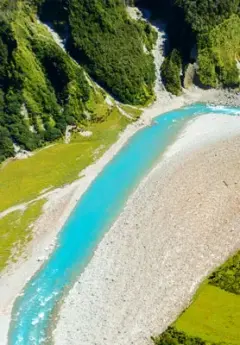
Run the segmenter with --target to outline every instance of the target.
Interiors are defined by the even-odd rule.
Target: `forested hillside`
[[[73,56],[84,66],[88,73],[117,98],[123,102],[135,104],[143,104],[147,102],[152,95],[152,88],[155,76],[153,60],[152,56],[150,52],[156,36],[150,25],[143,21],[134,22],[128,17],[123,0],[97,0],[93,1],[83,0],[73,0],[69,1],[63,0],[55,0],[55,7],[63,10],[56,13],[52,12],[53,6],[52,0],[46,0],[40,9],[43,19],[52,21],[60,32],[64,32],[63,28],[63,24],[68,25],[68,49]],[[147,49],[147,55],[144,51],[142,41]]]
[[[127,16],[123,2],[114,0],[104,1],[72,0],[70,8],[70,21],[72,45],[71,49],[79,61],[82,61],[87,70],[93,77],[113,94],[124,102],[130,102],[134,104],[143,104],[150,98],[155,76],[152,55],[144,53],[141,41],[146,41],[146,47],[151,49],[151,42],[149,45],[148,38],[151,30],[149,25],[132,23]]]
[[[215,87],[220,83],[224,86],[239,86],[239,71],[236,63],[240,58],[240,0],[223,0],[217,1],[213,0],[209,1],[203,0],[198,3],[187,0],[178,0],[178,5],[184,10],[186,22],[187,21],[196,35],[198,50],[198,59],[199,69],[198,73],[201,81],[204,85]]]
[[[13,143],[28,150],[32,150],[42,145],[47,141],[51,141],[61,137],[65,130],[67,124],[72,124],[84,118],[84,105],[89,97],[89,87],[82,69],[73,62],[53,41],[50,35],[44,27],[38,23],[35,17],[31,12],[31,8],[19,3],[16,8],[6,18],[2,18],[0,27],[1,33],[0,41],[1,67],[1,77],[0,119],[1,141],[0,154],[1,160],[13,154]]]
[[[134,5],[134,1],[109,0],[1,0],[0,7],[0,162],[14,154],[16,147],[31,151],[63,136],[68,125],[80,125],[100,120],[95,103],[104,102],[104,95],[100,101],[94,90],[94,85],[88,75],[119,101],[136,105],[145,105],[154,99],[153,88],[155,75],[153,58],[151,52],[156,40],[156,32],[147,21],[141,20],[135,21],[128,16],[125,5]],[[162,66],[162,77],[168,91],[178,95],[182,89],[181,71],[185,71],[189,63],[197,62],[197,78],[200,85],[208,87],[239,87],[240,33],[240,0],[135,0],[136,5],[150,7],[155,18],[163,19],[166,23],[170,50],[166,59]],[[42,22],[49,24],[64,39],[66,51],[58,45]]]
[[[167,22],[167,31],[171,49],[169,53],[170,57],[173,49],[178,50],[182,58],[183,68],[184,71],[188,63],[197,62],[198,66],[197,73],[199,81],[203,86],[210,87],[238,87],[240,82],[237,64],[240,59],[240,0],[200,0],[196,1],[190,0],[154,0],[146,1],[142,1],[136,1],[138,5],[148,6],[152,9],[154,17],[158,17]],[[167,80],[167,84],[169,91],[175,90],[174,93],[179,94],[181,87],[176,88],[176,80],[179,79],[179,71],[177,64],[173,65],[168,63],[163,66],[163,75],[170,75]],[[197,47],[197,55],[193,52]]]
[[[68,125],[83,125],[90,121],[100,121],[100,116],[96,110],[96,103],[94,87],[86,75],[86,71],[117,98],[125,103],[142,104],[147,102],[153,97],[154,69],[153,59],[150,52],[155,36],[150,26],[144,22],[133,22],[127,15],[122,1],[112,0],[107,1],[99,0],[95,1],[73,0],[20,0],[6,1],[2,0],[0,4],[1,15],[0,20],[0,162],[14,155],[14,146],[31,151],[63,136]],[[61,35],[65,35],[68,53],[58,46],[45,26],[39,21],[37,17],[53,26]],[[72,54],[79,63],[70,58]],[[147,49],[144,53],[144,44]]]

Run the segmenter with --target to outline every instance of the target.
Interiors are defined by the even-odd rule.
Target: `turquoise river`
[[[200,104],[190,106],[167,113],[156,118],[153,125],[137,132],[113,159],[109,162],[83,195],[64,226],[58,236],[56,248],[42,267],[26,285],[21,296],[17,298],[14,305],[8,339],[8,345],[30,345],[49,344],[47,337],[51,323],[51,317],[57,303],[68,290],[80,274],[90,259],[98,243],[120,213],[126,200],[142,179],[161,158],[162,154],[168,145],[172,143],[181,129],[189,119],[208,113],[240,115],[240,108],[217,107]]]

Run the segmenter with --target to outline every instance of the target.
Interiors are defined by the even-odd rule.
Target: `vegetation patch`
[[[49,32],[37,19],[34,2],[17,0],[13,6],[2,3],[0,9],[9,16],[0,17],[0,59],[1,63],[0,74],[0,162],[14,155],[14,144],[23,149],[31,151],[42,146],[47,143],[58,139],[63,136],[68,125],[76,125],[85,121],[86,104],[89,99],[91,91],[83,70],[69,55],[58,46]]]
[[[166,57],[161,67],[161,72],[163,81],[167,90],[173,94],[178,95],[180,95],[182,90],[181,83],[180,72],[181,74],[182,64],[181,57],[179,53],[175,48],[170,54],[168,57]]]
[[[176,49],[179,51],[183,64],[183,70],[190,63],[197,62],[199,69],[197,70],[201,86],[210,87],[239,87],[240,83],[240,77],[237,62],[240,58],[240,4],[239,0],[201,0],[197,1],[189,0],[140,0],[134,1],[138,4],[149,7],[153,10],[153,14],[167,23],[166,28],[168,39],[168,55],[162,71],[164,81],[167,89],[172,93],[177,94],[179,87],[179,81],[178,74],[175,67],[170,63],[172,51]]]
[[[161,336],[154,338],[153,336],[152,340],[153,340],[155,345],[186,345],[220,345],[216,343],[210,343],[208,340],[207,342],[200,338],[187,335],[185,332],[179,331],[174,327],[168,327],[168,328]],[[220,344],[223,345],[224,345],[224,343]]]
[[[70,51],[95,79],[115,96],[124,103],[141,104],[145,104],[153,94],[153,87],[155,76],[153,58],[148,49],[152,48],[152,43],[155,38],[150,25],[136,22],[130,19],[126,12],[125,6],[123,0],[110,0],[106,1],[102,0],[91,1],[85,0],[82,1],[74,0],[69,1],[69,19],[71,35]],[[143,43],[148,51],[144,53]]]
[[[175,323],[159,336],[153,339],[156,345],[175,345],[179,344],[188,345],[239,345],[240,333],[240,298],[239,294],[240,272],[240,252],[238,252],[209,276],[200,287],[195,296],[192,303],[180,316]]]
[[[129,119],[119,113],[117,108],[113,107],[109,114],[106,113],[100,102],[99,107],[103,117],[105,113],[104,122],[101,118],[91,124],[81,127],[85,131],[91,131],[93,134],[89,137],[83,137],[77,132],[73,135],[70,143],[66,144],[61,141],[47,148],[37,151],[33,156],[23,160],[16,160],[12,161],[7,164],[0,166],[0,212],[16,204],[31,200],[38,196],[41,191],[49,187],[53,188],[61,186],[77,179],[81,170],[85,168],[92,163],[116,141],[120,132],[130,123]],[[97,111],[97,109],[92,109],[90,104],[89,106],[92,112]]]
[[[3,0],[0,5],[0,10],[3,15],[0,18],[0,150],[0,162],[15,155],[16,150],[25,150],[32,151],[64,137],[67,126],[88,126],[109,116],[112,107],[103,100],[107,96],[86,74],[85,69],[115,96],[125,102],[139,104],[144,104],[153,99],[153,86],[155,78],[154,64],[151,52],[157,36],[156,32],[147,21],[134,21],[130,19],[122,1],[118,0],[105,1],[101,0],[94,1],[58,0],[25,0],[7,1]],[[43,19],[55,27],[61,35],[68,33],[68,52],[58,46],[50,32],[38,19],[37,14]],[[78,60],[79,64],[72,58],[71,53]]]
[[[229,19],[220,24],[207,33],[199,35],[198,44],[199,55],[198,58],[199,68],[198,72],[201,82],[205,85],[216,87],[220,82],[223,86],[236,87],[240,85],[240,77],[237,62],[240,58],[240,17],[236,15],[232,15]]]
[[[208,283],[212,285],[216,286],[226,291],[236,294],[240,295],[240,252],[238,252],[238,253],[229,259],[226,263],[219,267],[216,271],[212,273],[208,279]]]
[[[121,104],[120,107],[127,113],[131,115],[134,119],[138,119],[141,115],[143,112],[143,110],[139,108],[127,105]]]
[[[240,334],[240,296],[229,293],[214,286],[206,284],[202,289],[199,294],[188,309],[182,314],[175,324],[177,330],[182,331],[191,336],[199,337],[206,341],[214,343],[219,343],[224,342],[228,344],[239,344]]]
[[[239,14],[239,0],[220,0],[217,2],[214,0],[202,0],[197,3],[191,0],[178,0],[176,4],[184,9],[186,21],[191,25],[192,29],[196,32],[205,32],[210,30],[214,27],[222,22],[233,14]]]
[[[32,204],[24,211],[15,211],[11,213],[0,219],[0,271],[6,267],[8,263],[16,261],[18,257],[22,254],[24,249],[26,245],[32,238],[32,228],[31,226],[37,219],[40,216],[45,200],[43,199]]]

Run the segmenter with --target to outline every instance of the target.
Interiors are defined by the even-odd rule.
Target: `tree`
[[[181,64],[181,57],[179,53],[175,48],[170,54],[168,57],[166,57],[162,65],[161,69],[161,73],[163,81],[164,84],[167,90],[173,94],[178,95],[181,93],[181,80],[180,75],[182,62]]]
[[[5,128],[1,126],[0,127],[0,162],[9,157],[13,156],[14,154],[14,150],[12,141],[10,137],[9,131]]]

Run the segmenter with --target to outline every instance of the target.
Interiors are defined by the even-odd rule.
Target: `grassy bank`
[[[179,344],[198,345],[218,345],[216,344],[236,345],[240,343],[240,296],[239,292],[240,276],[240,252],[231,258],[214,272],[210,276],[201,286],[197,292],[190,307],[186,309],[172,326],[167,329],[164,333],[154,340],[156,345],[175,345]]]
[[[135,119],[137,119],[141,116],[142,112],[141,108],[131,106],[122,104],[121,107],[124,111],[130,115]]]
[[[97,106],[95,102],[94,105],[100,114],[105,114],[105,120],[99,122],[95,122],[84,127],[84,131],[92,131],[91,137],[82,137],[79,132],[73,133],[69,144],[59,141],[50,146],[35,152],[33,156],[23,160],[14,160],[4,163],[0,167],[0,211],[6,210],[10,207],[20,203],[32,200],[38,196],[44,190],[50,190],[71,182],[78,178],[82,170],[101,156],[117,139],[120,133],[132,120],[122,115],[115,106],[111,110],[102,103]],[[19,256],[23,254],[25,246],[32,238],[31,225],[37,220],[41,213],[42,207],[45,201],[41,200],[30,205],[26,211],[15,211],[0,219],[0,271],[6,267],[9,263],[17,260]],[[106,114],[106,109],[110,114]]]
[[[55,188],[71,182],[78,178],[80,172],[103,154],[118,137],[119,133],[130,123],[130,120],[122,115],[117,108],[113,108],[109,114],[103,122],[98,122],[87,125],[84,129],[93,132],[92,136],[88,137],[83,137],[78,133],[73,134],[72,138],[70,143],[58,142],[51,146],[35,152],[34,155],[26,160],[15,160],[8,163],[0,168],[0,178],[1,182],[0,187],[0,212],[16,204],[31,200],[38,196],[44,189]]]
[[[22,211],[15,211],[0,219],[0,271],[6,267],[8,263],[16,261],[23,252],[26,245],[32,238],[31,224],[40,216],[45,201],[46,200],[42,199],[30,205],[26,210]]]
[[[14,133],[14,142],[22,149],[33,151],[33,155],[27,159],[21,160],[11,159],[0,164],[0,213],[5,210],[17,204],[33,200],[40,195],[43,190],[50,190],[60,187],[77,179],[83,169],[100,157],[117,139],[120,133],[131,122],[139,117],[141,109],[121,105],[117,106],[111,97],[108,102],[106,92],[100,88],[87,76],[82,67],[73,60],[69,54],[59,47],[45,26],[38,20],[34,8],[31,4],[18,0],[13,7],[8,7],[9,14],[6,20],[6,27],[1,33],[7,48],[9,44],[5,37],[11,38],[15,44],[10,57],[19,74],[22,83],[14,83],[21,88],[16,92],[7,84],[4,90],[2,104],[0,98],[0,123],[0,147],[3,143],[4,152],[0,151],[0,162],[6,158],[14,155],[11,134]],[[35,210],[34,220],[30,208],[27,212],[14,212],[0,219],[0,229],[2,247],[0,257],[0,269],[5,267],[11,257],[15,260],[18,255],[12,255],[15,251],[19,252],[18,247],[24,248],[15,241],[19,238],[19,244],[27,242],[21,238],[30,238],[26,233],[29,225],[41,214]],[[67,145],[64,141],[64,136],[67,125],[75,125],[76,131],[71,134],[71,140]],[[88,137],[81,136],[79,131],[91,131],[92,135]],[[132,116],[128,118],[122,113],[120,107]],[[6,155],[5,152],[10,146],[11,150]],[[4,124],[4,130],[1,131],[1,124]]]

